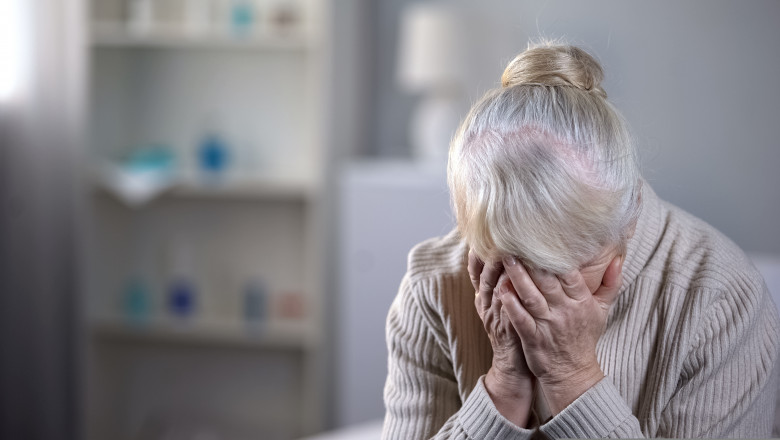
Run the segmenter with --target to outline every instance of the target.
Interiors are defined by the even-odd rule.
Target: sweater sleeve
[[[442,329],[436,329],[428,314],[424,313],[420,298],[425,288],[425,282],[412,282],[406,276],[401,284],[400,290],[388,314],[386,332],[388,351],[388,375],[384,391],[386,411],[382,438],[386,440],[453,439],[457,440],[496,438],[517,440],[529,438],[533,431],[519,428],[506,419],[497,411],[484,387],[484,377],[481,378],[466,400],[461,402],[451,360],[437,337]]]
[[[677,438],[716,437],[720,438],[741,437],[768,438],[771,433],[777,385],[776,363],[780,338],[777,311],[766,291],[756,292],[743,291],[727,293],[709,309],[694,339],[693,346],[685,360],[676,388],[662,413],[658,431],[652,434],[657,437]],[[641,431],[639,423],[609,378],[605,378],[539,429],[551,438],[640,438],[648,434]]]
[[[770,438],[777,388],[777,361],[780,338],[780,328],[777,311],[765,286],[761,285],[726,292],[710,307],[694,340],[692,348],[684,362],[678,387],[662,414],[658,435],[666,437],[739,437]]]

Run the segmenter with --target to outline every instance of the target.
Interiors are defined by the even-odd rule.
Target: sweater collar
[[[639,274],[649,261],[656,249],[663,231],[667,209],[661,200],[647,182],[643,180],[642,191],[642,203],[641,210],[633,237],[629,240],[626,251],[626,256],[623,266],[623,280],[621,291],[626,289],[635,282]]]

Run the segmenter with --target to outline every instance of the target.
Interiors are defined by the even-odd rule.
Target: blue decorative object
[[[267,290],[263,282],[259,280],[254,280],[247,284],[244,294],[244,313],[245,319],[249,322],[257,322],[268,318],[268,297]]]
[[[122,164],[125,170],[138,173],[147,172],[171,173],[175,166],[175,154],[171,148],[162,144],[151,144],[136,148],[123,160]]]
[[[249,33],[251,30],[254,20],[254,11],[251,4],[246,1],[238,1],[233,5],[231,13],[231,21],[234,32],[241,35]]]
[[[223,172],[227,167],[229,158],[228,149],[224,141],[220,137],[215,134],[208,134],[203,140],[199,151],[201,168],[205,171],[216,174]]]
[[[151,310],[150,292],[148,286],[141,279],[133,278],[126,285],[122,300],[122,309],[125,316],[131,323],[146,323],[149,317]]]
[[[190,317],[195,311],[196,306],[195,289],[191,283],[183,279],[177,279],[171,284],[168,299],[168,307],[171,314],[180,317]]]

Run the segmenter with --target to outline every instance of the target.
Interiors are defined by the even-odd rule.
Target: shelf
[[[314,189],[312,184],[300,179],[264,177],[232,179],[222,182],[206,183],[191,179],[178,181],[167,194],[176,197],[241,199],[246,198],[287,199],[306,199],[312,196]]]
[[[307,200],[315,196],[317,190],[313,182],[300,174],[277,175],[267,174],[256,174],[216,176],[212,179],[185,174],[175,178],[168,178],[153,173],[137,174],[124,171],[118,166],[108,164],[101,167],[95,167],[92,174],[94,186],[132,207],[139,207],[157,198],[167,197],[221,199]]]
[[[212,320],[177,321],[173,319],[160,319],[144,323],[130,323],[118,317],[99,319],[92,323],[90,329],[95,338],[103,341],[161,345],[179,345],[244,348],[249,349],[269,348],[303,350],[313,345],[313,339],[310,330],[300,321],[273,321],[253,323]]]
[[[143,33],[132,32],[122,23],[98,23],[93,25],[91,43],[93,47],[116,48],[175,48],[208,49],[212,48],[227,49],[245,49],[279,51],[300,50],[306,50],[312,46],[312,40],[301,31],[291,30],[287,32],[257,32],[246,35],[234,35],[227,32],[190,32],[181,28],[170,26],[157,26]]]

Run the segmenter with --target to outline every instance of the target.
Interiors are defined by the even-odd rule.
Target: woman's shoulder
[[[473,291],[467,269],[468,246],[459,238],[458,232],[454,230],[446,235],[428,239],[414,246],[408,254],[408,267],[390,314],[407,319],[415,313],[419,313],[428,324],[427,328],[444,344],[455,330],[452,326],[461,327],[465,324],[458,318],[456,323],[446,316],[452,316],[454,311],[473,310]],[[467,326],[459,331],[467,330],[471,327]],[[463,314],[454,313],[459,317]]]
[[[663,236],[660,241],[659,248],[649,266],[654,267],[656,271],[661,271],[667,280],[687,289],[703,289],[725,293],[736,293],[742,295],[766,295],[763,278],[742,249],[723,233],[705,221],[686,211],[668,202],[663,202],[666,213]]]
[[[414,246],[408,254],[407,277],[410,281],[415,281],[440,277],[444,275],[461,275],[466,269],[468,250],[467,246],[460,237],[456,229],[445,235],[428,239]]]

